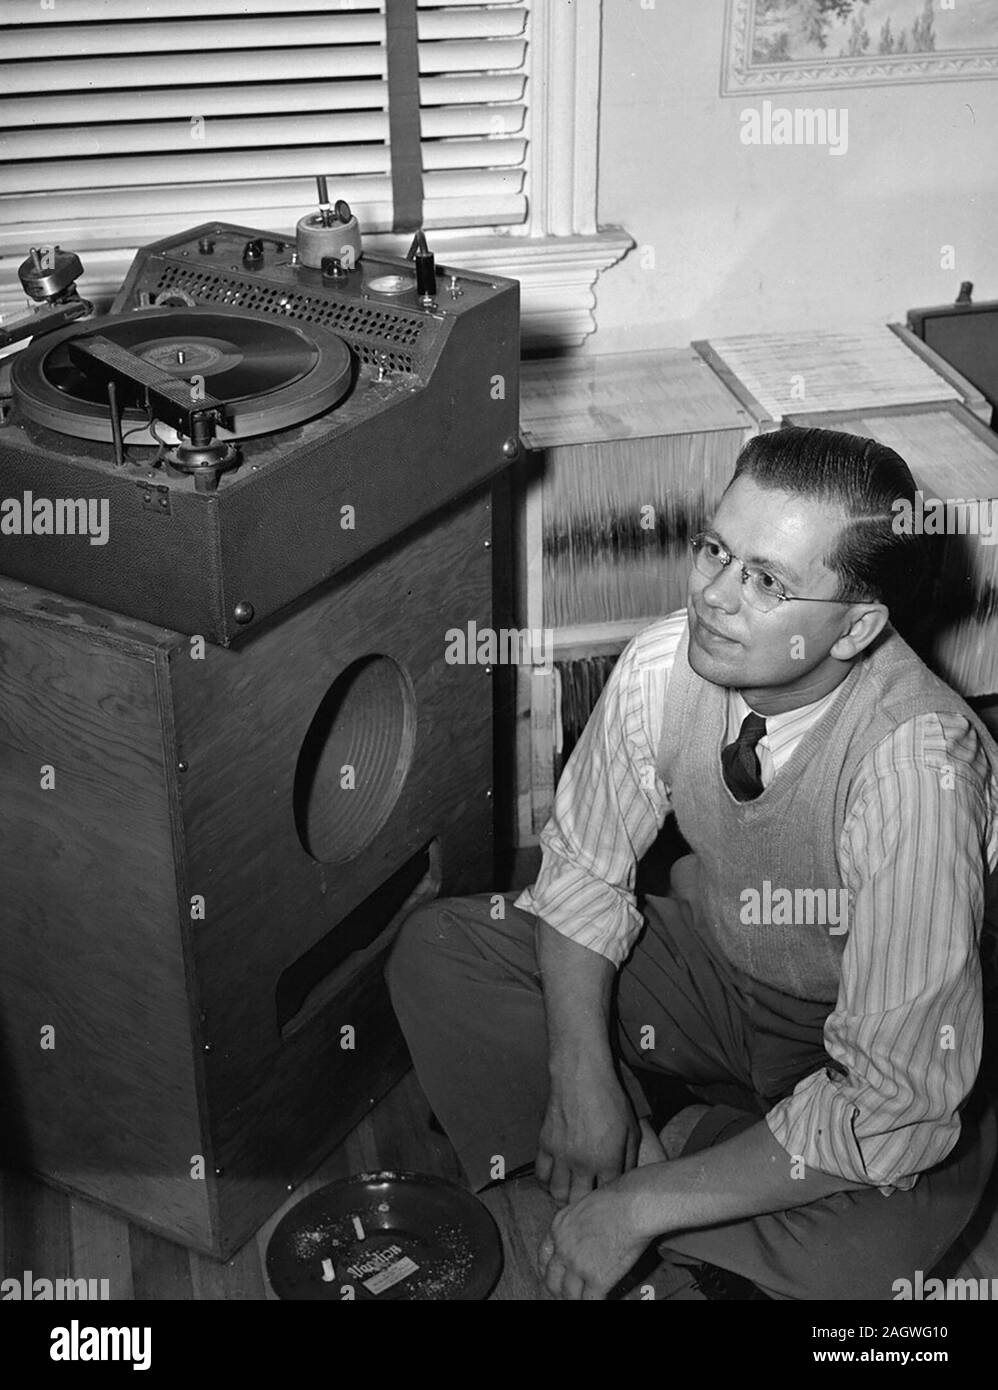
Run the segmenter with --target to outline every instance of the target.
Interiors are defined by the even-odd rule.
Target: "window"
[[[214,218],[288,234],[315,199],[315,174],[327,175],[331,197],[348,200],[372,246],[403,250],[416,224],[436,233],[430,243],[450,261],[522,279],[526,345],[579,341],[591,327],[592,285],[598,272],[631,244],[623,235],[597,235],[594,217],[600,0],[495,0],[488,4],[414,0],[6,0],[0,30],[0,127],[5,158],[0,183],[0,313],[17,317],[26,306],[15,271],[31,245],[57,243],[80,254],[87,272],[80,290],[103,308],[113,296],[137,246]]]

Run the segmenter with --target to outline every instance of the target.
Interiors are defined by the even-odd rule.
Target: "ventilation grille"
[[[152,293],[155,298],[171,292],[182,292],[189,295],[198,303],[220,303],[322,325],[348,337],[363,362],[377,365],[383,362],[390,371],[413,372],[414,366],[411,354],[400,349],[415,344],[423,329],[423,323],[396,315],[390,311],[352,303],[313,298],[297,292],[191,268],[166,264]],[[355,342],[357,334],[373,342]]]

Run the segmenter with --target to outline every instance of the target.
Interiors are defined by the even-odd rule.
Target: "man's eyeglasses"
[[[852,600],[813,598],[789,594],[780,580],[763,569],[743,563],[722,545],[716,537],[706,533],[697,533],[690,541],[695,567],[705,578],[714,579],[734,560],[740,565],[743,591],[746,601],[759,612],[773,612],[782,602],[797,601],[844,603]]]

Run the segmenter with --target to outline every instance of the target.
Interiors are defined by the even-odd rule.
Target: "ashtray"
[[[446,1179],[419,1173],[383,1171],[363,1174],[328,1184],[297,1203],[277,1225],[267,1245],[266,1268],[274,1292],[283,1300],[478,1301],[486,1299],[503,1268],[500,1236],[490,1213],[472,1194]]]

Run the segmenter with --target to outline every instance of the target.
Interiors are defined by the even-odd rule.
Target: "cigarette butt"
[[[335,1270],[332,1260],[328,1258],[324,1258],[322,1262],[322,1278],[324,1282],[331,1282],[335,1280]]]
[[[357,1238],[361,1240],[365,1239],[365,1230],[359,1217],[355,1215],[352,1219]]]

